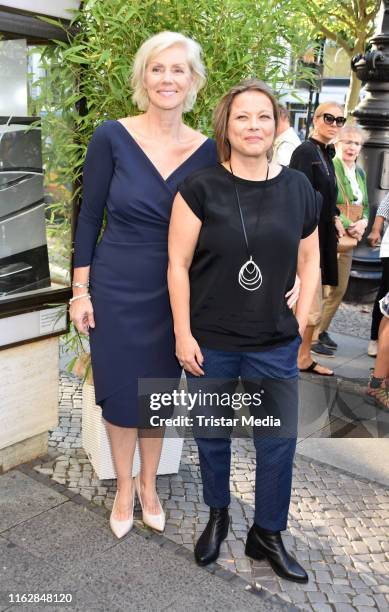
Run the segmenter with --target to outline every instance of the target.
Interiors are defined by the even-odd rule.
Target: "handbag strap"
[[[349,214],[350,202],[347,196],[344,186],[341,181],[338,181],[337,183],[341,190],[345,206],[346,206],[346,215],[348,218]]]
[[[352,216],[350,216],[350,210],[351,204],[349,199],[347,196],[345,188],[341,180],[338,180],[337,183],[342,193],[343,198],[346,209],[346,217],[352,220]],[[358,205],[358,209],[362,210],[361,211],[361,217],[362,219],[363,211],[363,205]],[[341,206],[338,203],[338,207]]]
[[[326,173],[329,178],[331,175],[328,165],[324,157],[323,153],[319,144],[316,144],[309,139],[306,141],[308,142],[313,146],[317,153]],[[333,177],[335,185],[337,183],[335,174],[335,172]]]
[[[313,146],[317,153],[322,164],[323,164],[326,174],[329,175],[329,169],[327,164],[325,160],[319,145],[316,145],[312,140],[308,140],[309,143]]]

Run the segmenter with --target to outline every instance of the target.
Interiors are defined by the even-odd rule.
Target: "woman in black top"
[[[283,547],[280,531],[285,530],[290,499],[293,458],[296,444],[295,429],[297,410],[297,353],[319,275],[319,256],[317,226],[321,201],[304,175],[270,161],[278,117],[277,103],[265,84],[253,78],[234,87],[222,99],[215,112],[215,131],[220,164],[194,173],[181,184],[173,206],[169,235],[169,257],[168,280],[176,340],[176,355],[188,374],[190,387],[201,376],[204,383],[212,379],[260,381],[265,400],[261,408],[288,420],[294,430],[264,436],[260,427],[253,427],[257,461],[256,482],[255,521],[247,538],[246,555],[257,559],[266,557],[279,575],[290,580],[307,582],[307,573]],[[217,559],[220,546],[228,531],[230,452],[229,422],[217,438],[204,428],[197,421],[196,440],[198,445],[205,503],[210,506],[210,520],[194,549],[198,564],[205,565]],[[301,281],[301,290],[295,317],[284,296],[293,285],[297,268]],[[251,402],[251,415],[258,416],[258,403]]]
[[[289,167],[302,171],[309,179],[314,189],[322,195],[323,201],[319,224],[319,240],[321,264],[321,281],[315,294],[299,354],[299,367],[301,371],[308,371],[322,375],[333,375],[333,371],[318,364],[312,360],[310,350],[326,356],[334,356],[329,346],[322,345],[318,340],[319,327],[322,311],[322,285],[338,286],[337,239],[344,234],[344,228],[338,216],[337,201],[337,186],[334,166],[332,159],[335,155],[335,149],[333,143],[346,120],[343,115],[343,108],[337,102],[325,102],[318,106],[313,117],[313,134],[293,152]]]

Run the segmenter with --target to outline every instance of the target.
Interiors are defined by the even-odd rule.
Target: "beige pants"
[[[352,262],[353,249],[344,253],[338,253],[338,286],[329,286],[327,285],[323,287],[323,305],[321,319],[314,332],[313,341],[317,340],[319,334],[324,331],[327,331],[334,316],[342,300],[347,289]]]
[[[319,327],[322,315],[323,295],[323,288],[320,280],[319,279],[310,309],[308,317],[308,321],[307,325],[312,326]]]

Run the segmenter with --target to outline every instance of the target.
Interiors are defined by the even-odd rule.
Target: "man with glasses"
[[[311,350],[318,352],[322,355],[333,356],[333,351],[322,345],[314,336],[315,327],[317,330],[322,316],[322,285],[338,286],[337,245],[338,240],[345,232],[336,206],[337,198],[337,188],[335,171],[332,159],[335,155],[335,149],[333,144],[346,120],[344,116],[343,109],[337,102],[324,102],[317,107],[313,117],[313,127],[310,137],[295,150],[291,159],[290,166],[305,173],[315,190],[322,195],[322,208],[319,223],[319,241],[321,260],[321,277],[314,300],[312,304],[308,322],[299,353],[299,367],[300,371],[326,376],[331,376],[335,373],[330,369],[318,364],[311,356]]]

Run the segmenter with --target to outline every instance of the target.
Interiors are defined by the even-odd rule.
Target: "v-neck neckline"
[[[119,120],[115,120],[116,123],[120,125],[127,134],[131,140],[136,146],[139,150],[147,162],[151,167],[156,174],[158,175],[165,185],[167,185],[171,178],[195,155],[199,152],[202,148],[210,139],[208,138],[198,147],[178,166],[170,173],[166,179],[162,175],[158,169],[148,156],[140,145],[125,126]]]

